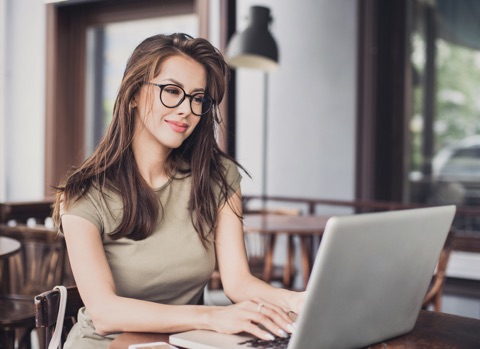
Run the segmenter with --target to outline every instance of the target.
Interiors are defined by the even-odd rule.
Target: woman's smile
[[[170,126],[172,130],[178,133],[184,133],[186,132],[188,128],[188,124],[181,122],[170,120],[165,120],[166,123]]]
[[[205,68],[191,57],[179,55],[174,55],[163,61],[161,71],[151,80],[152,84],[144,84],[135,97],[135,103],[137,110],[136,127],[137,131],[134,137],[134,152],[138,153],[138,159],[140,156],[141,149],[150,149],[156,148],[167,154],[173,149],[177,149],[192,133],[202,118],[192,112],[192,105],[197,106],[198,100],[192,99],[191,95],[205,92],[207,81],[207,76]],[[182,93],[189,94],[183,96]],[[150,144],[144,147],[146,143]],[[166,88],[163,86],[171,86]]]

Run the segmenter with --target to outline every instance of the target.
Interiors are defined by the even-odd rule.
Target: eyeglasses
[[[187,94],[183,88],[177,85],[173,84],[158,84],[147,82],[146,84],[157,86],[160,88],[160,100],[165,107],[170,108],[174,108],[178,106],[188,97],[190,101],[190,106],[192,113],[198,116],[202,116],[208,113],[211,109],[214,104],[214,100],[207,94],[203,92],[199,92],[192,94]]]

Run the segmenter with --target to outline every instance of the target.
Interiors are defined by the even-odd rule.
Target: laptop
[[[346,349],[362,347],[404,334],[412,330],[414,326],[452,222],[456,210],[455,206],[443,206],[331,217],[327,223],[307,287],[305,302],[296,321],[296,330],[289,339],[288,349],[324,348]],[[195,330],[170,335],[170,344],[193,349],[209,349],[252,348],[245,341],[253,337],[247,334],[232,335],[203,330]]]

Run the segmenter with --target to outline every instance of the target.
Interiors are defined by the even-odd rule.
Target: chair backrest
[[[19,224],[26,224],[28,220],[32,218],[36,220],[38,224],[42,224],[45,222],[46,218],[50,217],[52,209],[52,201],[38,201],[34,202],[6,202],[0,203],[0,223],[7,223],[12,220]]]
[[[273,258],[275,249],[278,242],[278,236],[275,234],[270,234],[254,233],[250,232],[244,236],[249,265],[251,273],[256,276],[267,282],[277,281],[281,281],[284,287],[292,287],[292,273],[294,272],[292,266],[293,251],[294,247],[293,236],[287,236],[286,247],[286,257],[285,266],[289,267],[279,266],[275,266]],[[254,209],[244,208],[244,214],[282,215],[297,216],[302,214],[301,209],[281,208]]]
[[[2,235],[14,238],[21,242],[21,248],[20,253],[12,257],[10,264],[10,272],[11,278],[9,288],[9,293],[33,296],[53,287],[58,284],[73,285],[73,281],[66,279],[70,272],[65,243],[63,237],[58,234],[56,230],[47,228],[39,225],[31,226],[21,224],[16,226],[0,225],[0,232]]]
[[[263,270],[265,259],[269,252],[273,252],[273,249],[276,242],[276,235],[269,235],[258,233],[245,234],[245,242],[250,266],[254,268],[260,267]],[[289,209],[278,208],[274,209],[244,209],[244,214],[279,215],[283,215],[296,216],[301,215],[301,210],[295,209]]]
[[[53,335],[56,325],[59,307],[60,297],[60,291],[56,289],[52,289],[35,296],[35,320],[37,331],[43,329],[43,336],[45,344],[44,348],[47,348]],[[79,309],[83,307],[84,305],[76,286],[69,286],[67,289],[67,297],[64,322],[61,340],[62,344],[65,342],[68,333],[77,320],[77,316]]]
[[[0,234],[20,240],[21,244],[21,251],[10,259],[10,277],[8,289],[8,293],[33,296],[60,284],[69,286],[74,284],[64,240],[62,236],[58,234],[51,219],[52,202],[47,200],[35,202],[6,202],[0,203]]]
[[[434,274],[428,291],[423,301],[422,308],[427,309],[432,305],[434,310],[438,312],[442,311],[442,303],[443,289],[445,284],[446,278],[446,271],[451,253],[454,247],[454,233],[452,229],[448,235],[446,241],[439,258],[436,269]]]

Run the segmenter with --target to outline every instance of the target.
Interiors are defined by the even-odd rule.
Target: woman
[[[225,90],[228,68],[221,54],[206,40],[192,38],[185,34],[155,35],[145,40],[136,48],[128,61],[115,104],[112,122],[105,136],[93,154],[77,169],[71,172],[57,190],[54,219],[64,234],[74,277],[86,307],[79,312],[79,321],[69,335],[65,348],[105,348],[115,333],[127,331],[144,332],[175,332],[193,329],[208,329],[226,333],[248,332],[262,339],[274,339],[273,335],[284,336],[293,331],[293,325],[286,313],[299,311],[304,294],[273,287],[250,275],[244,245],[241,212],[240,176],[237,163],[219,149],[215,139],[215,127],[219,123],[218,108]],[[217,261],[225,293],[235,304],[221,307],[199,305],[204,287],[211,276]]]

